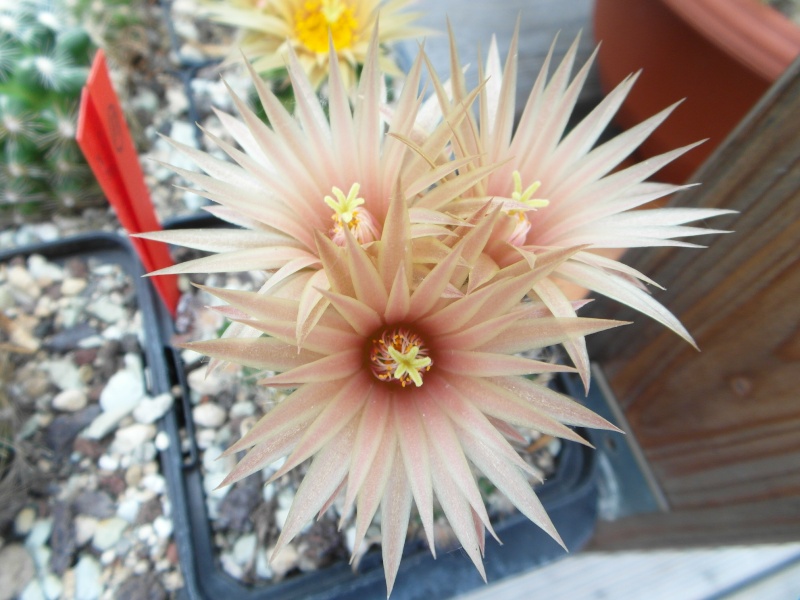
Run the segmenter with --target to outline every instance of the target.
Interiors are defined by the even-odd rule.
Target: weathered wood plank
[[[614,524],[603,530],[601,545],[624,545],[620,537],[626,534],[649,544],[685,543],[689,540],[729,542],[751,539],[787,539],[800,535],[800,276],[800,66],[799,60],[694,178],[704,184],[675,198],[675,205],[732,208],[741,214],[709,225],[729,227],[736,233],[711,239],[708,250],[673,249],[638,252],[627,261],[669,289],[656,295],[693,333],[701,349],[699,353],[662,328],[624,310],[610,310],[606,303],[596,312],[638,322],[595,341],[589,355],[599,357],[613,389],[674,512]]]

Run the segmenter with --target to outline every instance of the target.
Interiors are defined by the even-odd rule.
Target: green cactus
[[[60,3],[49,0],[24,0],[18,3],[0,4],[0,224],[46,217],[54,211],[68,210],[102,202],[102,194],[74,139],[80,93],[86,79],[94,46],[87,32],[75,22],[71,15]]]

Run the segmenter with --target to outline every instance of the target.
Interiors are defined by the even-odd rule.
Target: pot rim
[[[800,53],[800,28],[773,7],[754,0],[662,0],[675,14],[717,46],[762,77],[771,82],[777,79]]]

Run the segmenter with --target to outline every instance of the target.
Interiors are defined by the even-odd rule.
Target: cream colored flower
[[[380,61],[383,72],[395,76],[402,75],[388,53],[387,46],[400,40],[413,38],[430,33],[426,29],[412,25],[419,13],[403,12],[415,0],[391,0],[384,2],[377,0],[238,0],[234,2],[226,1],[215,1],[206,12],[212,20],[238,27],[240,31],[238,45],[253,64],[256,71],[262,74],[286,68],[289,48],[293,49],[315,89],[327,78],[331,67],[328,50],[330,36],[339,59],[339,69],[346,89],[351,90],[355,85],[358,70],[365,62],[371,35],[380,18],[378,38],[382,47]]]

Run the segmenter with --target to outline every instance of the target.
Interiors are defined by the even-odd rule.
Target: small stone
[[[142,466],[139,464],[132,465],[126,470],[125,479],[126,484],[130,487],[137,487],[143,476],[142,471]]]
[[[123,412],[127,415],[137,407],[145,395],[144,384],[140,372],[127,368],[119,371],[112,375],[100,396],[100,404],[105,412]]]
[[[45,287],[56,281],[61,281],[64,277],[64,270],[58,265],[49,261],[41,255],[33,254],[28,257],[27,264],[29,273],[41,287]]]
[[[115,600],[166,600],[167,594],[164,588],[156,575],[151,573],[146,573],[139,575],[133,575],[120,584],[116,590],[114,596]]]
[[[20,595],[18,600],[47,600],[41,585],[39,581],[35,580],[31,580]]]
[[[230,410],[230,415],[231,419],[240,418],[251,416],[255,413],[255,407],[254,403],[247,401],[243,402],[238,402],[233,405]]]
[[[228,387],[229,383],[227,379],[218,370],[208,373],[206,367],[192,370],[187,377],[189,388],[201,396],[216,396]]]
[[[164,393],[152,398],[144,397],[133,411],[133,417],[138,423],[149,424],[154,423],[170,410],[173,404],[173,396],[168,393]]]
[[[49,562],[50,570],[57,575],[62,575],[71,564],[76,547],[73,524],[73,514],[68,502],[58,501],[53,505],[53,527],[49,543],[52,553]]]
[[[92,540],[92,545],[97,551],[104,552],[112,548],[117,544],[128,525],[127,521],[118,517],[112,517],[98,522],[96,530]]]
[[[87,287],[87,281],[82,278],[68,277],[63,280],[61,286],[61,294],[65,296],[74,296],[79,294]]]
[[[74,600],[98,600],[103,590],[101,581],[102,575],[102,568],[98,561],[92,556],[88,554],[83,554],[79,560],[74,570],[74,577],[75,581],[74,590]]]
[[[224,553],[220,556],[220,560],[223,570],[234,579],[241,580],[244,572],[241,566],[238,565],[233,557],[230,553]]]
[[[117,516],[132,524],[136,522],[140,510],[141,504],[136,498],[129,498],[119,503],[116,514]]]
[[[168,539],[172,535],[173,529],[173,525],[172,520],[162,515],[156,518],[153,522],[153,527],[156,534],[160,539]]]
[[[0,584],[0,600],[10,600],[18,595],[28,584],[33,579],[35,572],[35,565],[28,551],[21,544],[10,544],[0,548]]]
[[[225,410],[214,404],[208,403],[204,403],[194,407],[192,412],[193,418],[196,425],[200,427],[213,428],[217,428],[225,422],[227,416]]]
[[[50,517],[46,519],[39,519],[34,524],[26,538],[25,545],[28,549],[30,549],[42,546],[47,543],[52,532],[53,525],[53,521]]]
[[[40,288],[33,277],[26,268],[19,265],[12,265],[7,272],[7,281],[14,290],[22,294],[29,301],[40,296],[41,292]]]
[[[24,507],[16,516],[14,522],[14,529],[16,534],[20,536],[26,536],[31,530],[36,519],[36,511],[31,507]]]
[[[97,405],[89,405],[85,409],[72,413],[68,413],[57,416],[49,425],[45,433],[45,442],[50,449],[60,456],[66,453],[71,447],[79,432],[85,428],[98,416],[100,409]]]
[[[79,347],[83,341],[97,335],[97,330],[86,322],[80,322],[72,326],[66,328],[51,336],[44,345],[53,352],[67,352],[72,351]],[[82,364],[75,360],[76,364]]]
[[[102,321],[109,324],[116,323],[124,318],[127,312],[124,306],[112,301],[109,297],[104,295],[91,303],[87,308],[88,312]]]
[[[284,546],[277,554],[274,554],[274,548],[269,549],[268,552],[271,556],[270,565],[275,578],[279,580],[283,578],[287,573],[297,567],[299,559],[299,554],[296,548],[292,544]]]
[[[64,587],[60,579],[57,575],[50,573],[45,576],[41,583],[42,590],[46,599],[49,600],[58,600],[62,595]]]
[[[119,456],[111,454],[103,454],[98,460],[97,464],[98,468],[104,471],[115,471],[119,468],[120,462]]]
[[[93,537],[97,528],[98,520],[93,517],[79,514],[75,517],[74,524],[75,530],[74,530],[76,546],[81,547],[90,541]]]
[[[170,439],[169,434],[164,431],[159,431],[156,435],[155,442],[155,446],[157,450],[161,451],[165,451],[169,448],[170,444]]]
[[[42,368],[46,370],[52,383],[61,390],[74,389],[82,389],[84,386],[79,369],[70,358],[47,361],[41,364]]]
[[[85,392],[80,389],[66,389],[59,393],[53,398],[52,405],[54,409],[67,412],[74,412],[82,409],[87,406],[88,400]]]
[[[256,574],[259,578],[264,579],[270,579],[273,577],[273,573],[268,561],[266,552],[262,550],[257,551],[256,566]]]
[[[166,491],[166,480],[161,474],[148,474],[141,480],[140,484],[143,488],[151,491],[157,495],[163,495]]]
[[[114,440],[111,446],[112,451],[122,454],[130,454],[142,447],[143,444],[154,439],[156,432],[156,426],[149,424],[136,423],[120,429],[116,432]]]
[[[254,558],[257,544],[256,534],[249,534],[239,538],[233,546],[232,556],[237,565],[244,568],[251,564]]]

